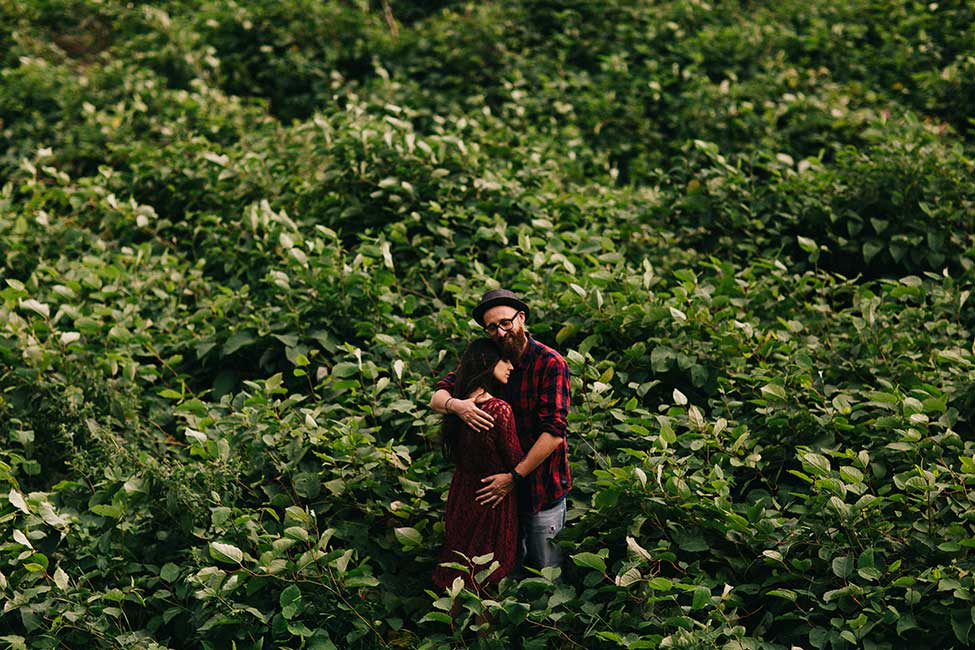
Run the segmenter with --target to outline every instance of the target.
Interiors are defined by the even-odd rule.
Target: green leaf
[[[494,559],[494,554],[495,553],[491,552],[486,554],[481,555],[471,558],[471,562],[474,566],[478,566],[485,565],[491,563]]]
[[[317,473],[309,472],[304,472],[294,476],[292,480],[293,487],[297,495],[304,498],[311,499],[318,497],[321,491],[321,482]]]
[[[230,508],[224,506],[211,508],[211,523],[216,528],[221,528],[226,522],[233,512]]]
[[[594,495],[593,500],[594,507],[600,510],[605,510],[614,507],[618,503],[620,495],[620,490],[608,489],[599,492]]]
[[[842,415],[849,415],[852,411],[852,402],[849,396],[841,393],[833,397],[831,401],[834,408]]]
[[[486,568],[482,569],[475,574],[474,577],[475,582],[482,583],[500,567],[500,561],[495,560]]]
[[[234,334],[226,341],[222,349],[222,354],[227,357],[242,348],[250,345],[256,342],[257,338],[249,331],[242,331]]]
[[[550,598],[547,605],[549,609],[553,609],[561,605],[572,602],[576,596],[576,592],[574,588],[564,585],[559,585]]]
[[[68,520],[63,517],[54,511],[54,508],[49,501],[41,501],[40,507],[41,511],[41,517],[48,526],[53,526],[56,528],[62,528],[68,525]]]
[[[817,453],[809,452],[801,455],[800,459],[803,463],[804,467],[813,474],[820,476],[825,476],[829,474],[831,470],[830,461],[825,457]]]
[[[351,377],[357,374],[359,370],[359,368],[357,364],[349,362],[342,362],[334,365],[331,371],[332,376],[340,378],[346,378]]]
[[[32,545],[26,536],[22,531],[18,529],[13,529],[12,536],[15,542],[22,545],[32,549],[33,547]]]
[[[882,242],[874,241],[867,241],[862,244],[862,251],[864,259],[869,264],[873,258],[884,249],[884,245]]]
[[[354,549],[348,549],[335,559],[333,563],[340,575],[344,575],[347,572],[348,566],[352,559],[354,554]]]
[[[561,567],[555,566],[550,567],[544,567],[540,569],[540,573],[544,579],[550,582],[554,583],[558,583],[562,571]]]
[[[216,542],[209,543],[209,551],[212,558],[218,561],[239,564],[243,562],[243,552],[235,546],[228,544]]]
[[[636,539],[630,536],[626,536],[626,541],[628,548],[637,556],[647,561],[653,561],[652,555],[638,543]]]
[[[761,387],[761,392],[765,395],[770,396],[783,401],[787,400],[787,395],[785,389],[777,384],[769,383]]]
[[[53,576],[53,580],[60,590],[65,591],[68,589],[69,583],[69,578],[67,574],[63,570],[60,566],[55,571]]]
[[[405,547],[419,546],[422,542],[422,535],[415,528],[409,527],[399,527],[394,529],[394,533],[397,540]]]
[[[283,535],[288,538],[294,539],[299,541],[306,542],[310,539],[308,531],[304,528],[300,526],[289,526],[283,531]]]
[[[19,301],[20,307],[30,310],[47,319],[50,315],[50,309],[49,305],[40,302],[34,299],[22,299]]]
[[[674,444],[677,440],[677,436],[669,420],[670,419],[659,420],[660,428],[660,439],[667,444]]]
[[[895,628],[898,635],[902,636],[904,632],[920,628],[912,615],[906,612],[901,612],[897,620]]]
[[[817,649],[825,648],[830,636],[830,632],[827,628],[819,627],[812,627],[809,631],[808,635],[810,644]]]
[[[879,569],[871,567],[866,568],[858,568],[857,571],[858,575],[864,579],[870,581],[876,581],[880,579],[883,574]]]
[[[572,336],[578,331],[577,323],[571,322],[563,325],[557,333],[555,338],[557,344],[562,344],[566,340]]]
[[[90,511],[99,516],[108,517],[116,519],[120,519],[123,515],[123,511],[119,506],[110,504],[99,504],[97,505],[91,506]]]
[[[672,366],[677,356],[674,350],[665,346],[656,346],[651,353],[651,367],[655,374],[662,374],[667,372]]]
[[[871,547],[868,547],[861,553],[857,559],[857,568],[872,568],[876,566],[876,556],[875,549]]]
[[[372,587],[379,586],[381,583],[377,578],[371,575],[362,575],[360,576],[346,576],[344,583],[347,587],[355,588]]]
[[[283,373],[276,373],[264,380],[264,386],[267,391],[275,391],[281,387],[283,383]]]
[[[810,253],[814,253],[818,252],[818,246],[816,242],[812,239],[798,235],[797,236],[797,241],[800,248],[805,252]]]
[[[778,589],[774,589],[767,592],[769,596],[773,596],[787,600],[794,603],[797,599],[797,594],[793,591],[788,589],[780,588]]]
[[[299,339],[298,334],[273,334],[273,337],[281,342],[287,348],[294,348],[298,345]]]
[[[513,602],[511,600],[507,600],[504,604],[504,612],[507,616],[509,621],[512,625],[518,625],[526,619],[531,608],[527,603]]]
[[[844,579],[849,577],[854,568],[853,558],[849,555],[833,558],[831,565],[833,573],[838,577]]]
[[[628,587],[635,583],[639,582],[643,577],[640,572],[636,567],[631,567],[617,577],[615,581],[616,585],[622,587]]]
[[[673,584],[671,580],[663,577],[655,577],[648,581],[650,588],[656,591],[668,591],[673,588]]]
[[[160,571],[160,577],[167,582],[175,582],[179,577],[180,573],[180,569],[176,564],[170,563],[165,563]]]
[[[696,611],[702,609],[709,604],[712,596],[710,589],[698,586],[700,587],[695,588],[693,592],[692,603],[692,610]]]
[[[681,549],[688,552],[704,552],[710,550],[710,546],[700,529],[688,529],[686,530],[673,532],[674,540]],[[736,528],[742,530],[748,530],[748,522],[731,512],[725,514],[727,522],[731,528]]]
[[[22,512],[29,515],[31,512],[23,496],[16,490],[11,488],[8,494],[8,499],[9,503]]]
[[[307,625],[300,621],[293,621],[288,623],[287,628],[290,633],[295,636],[306,637],[311,637],[314,633]]]
[[[333,494],[337,496],[341,495],[345,492],[346,486],[346,482],[339,478],[323,483],[325,487]]]
[[[3,641],[8,644],[8,650],[27,650],[26,641],[24,637],[16,635],[7,635],[5,636],[0,636],[0,641]]]
[[[452,619],[448,614],[441,612],[436,612],[430,611],[417,622],[422,623],[437,622],[449,625],[452,623]]]
[[[589,552],[578,553],[570,557],[576,565],[596,570],[601,573],[605,574],[607,567],[604,559],[596,554]]]
[[[285,619],[290,620],[294,617],[300,607],[302,595],[298,586],[294,585],[290,585],[281,592],[279,596],[279,604],[281,608],[281,614]]]

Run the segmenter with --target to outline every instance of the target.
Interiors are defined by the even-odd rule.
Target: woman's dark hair
[[[499,361],[504,358],[499,347],[491,339],[478,339],[471,342],[463,354],[455,376],[455,381],[451,395],[458,399],[464,399],[476,389],[481,388],[494,395],[498,395],[503,385],[493,376],[494,369]],[[442,421],[442,441],[444,453],[447,458],[453,458],[459,436],[465,425],[455,414],[447,414]]]

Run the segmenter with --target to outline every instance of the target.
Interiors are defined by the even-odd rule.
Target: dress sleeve
[[[501,459],[508,470],[512,470],[525,456],[518,438],[512,409],[507,403],[501,402],[496,410],[495,439]]]

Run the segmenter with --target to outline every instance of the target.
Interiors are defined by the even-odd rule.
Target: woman
[[[512,470],[524,456],[517,437],[512,409],[509,404],[494,396],[508,380],[514,364],[502,357],[497,346],[487,338],[473,341],[464,353],[457,371],[452,398],[473,399],[481,409],[493,416],[495,425],[488,431],[478,432],[468,427],[455,415],[446,415],[443,422],[443,441],[445,454],[456,464],[446,506],[445,540],[439,563],[457,563],[471,568],[474,574],[486,567],[471,567],[467,559],[491,553],[500,565],[484,582],[497,582],[514,568],[516,561],[517,523],[517,505],[514,493],[494,508],[477,505],[475,496],[483,477]],[[440,565],[433,574],[433,582],[442,588],[451,585],[456,576],[462,576],[469,588],[476,589],[471,574]]]

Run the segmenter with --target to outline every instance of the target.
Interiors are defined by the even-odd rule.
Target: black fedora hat
[[[473,317],[477,323],[483,327],[485,324],[483,319],[485,312],[495,306],[506,305],[525,312],[527,318],[530,311],[528,306],[522,301],[511,291],[504,289],[494,289],[486,292],[483,296],[480,303],[473,309]]]

